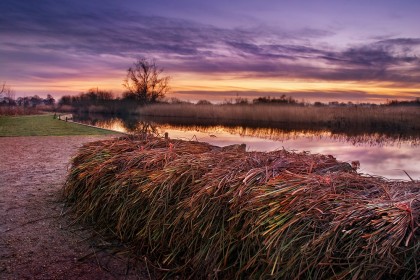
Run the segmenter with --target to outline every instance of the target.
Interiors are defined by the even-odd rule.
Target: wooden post
[[[169,135],[168,132],[165,132],[165,139],[168,140],[169,139]]]

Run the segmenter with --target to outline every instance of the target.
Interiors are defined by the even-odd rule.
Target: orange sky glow
[[[367,2],[347,1],[345,5],[338,1],[306,1],[304,6],[296,1],[282,1],[266,0],[263,5],[257,1],[214,1],[203,3],[196,1],[173,2],[169,1],[151,1],[140,4],[136,1],[86,1],[76,0],[63,3],[52,1],[40,1],[35,5],[30,0],[0,2],[0,9],[4,12],[0,22],[0,82],[11,86],[17,97],[37,94],[42,97],[50,94],[57,99],[64,95],[76,95],[93,88],[111,91],[118,97],[124,90],[122,84],[128,68],[139,58],[154,59],[157,65],[165,70],[163,74],[171,76],[171,93],[166,97],[192,101],[204,99],[220,102],[238,97],[251,99],[263,96],[279,97],[283,95],[310,102],[318,101],[365,102],[383,103],[389,100],[412,100],[420,97],[420,37],[418,12],[420,1],[407,1],[375,0]]]
[[[380,103],[387,99],[409,100],[416,96],[420,96],[420,84],[408,87],[404,84],[397,84],[386,82],[329,81],[303,80],[297,79],[259,78],[243,78],[232,75],[203,75],[191,73],[175,73],[171,78],[171,90],[166,98],[178,98],[184,100],[196,101],[202,99],[218,102],[239,97],[251,99],[262,96],[278,97],[285,94],[307,102],[336,100],[341,101]],[[26,84],[13,84],[12,86],[16,93],[32,93],[42,96],[54,92],[57,97],[85,92],[89,89],[96,88],[112,91],[115,96],[120,96],[124,89],[122,83],[124,76],[120,73],[109,77],[85,78],[74,78],[44,81],[36,81]],[[350,94],[342,89],[351,89],[351,92],[360,92],[365,94],[359,95]]]

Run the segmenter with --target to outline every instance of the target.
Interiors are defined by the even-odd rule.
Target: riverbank
[[[82,145],[88,142],[108,139],[120,135],[118,133],[54,119],[52,115],[28,115],[26,116],[0,116],[0,143],[0,194],[0,279],[148,279],[146,269],[135,270],[140,266],[134,266],[127,271],[132,262],[101,249],[101,239],[96,238],[91,230],[81,228],[79,224],[73,224],[64,214],[61,193],[70,159]]]
[[[83,144],[92,141],[108,139],[113,136],[38,136],[34,137],[0,137],[0,152],[2,156],[0,163],[0,213],[0,279],[116,279],[120,278],[129,279],[148,279],[147,270],[138,271],[133,268],[126,272],[130,264],[129,260],[98,250],[98,239],[91,239],[92,231],[80,229],[80,225],[71,225],[70,220],[62,215],[63,205],[61,201],[61,192],[67,171],[69,160]]]
[[[76,135],[110,135],[118,133],[116,132],[93,127],[90,127],[60,120],[49,114],[44,114],[40,115],[10,116],[0,116],[0,137],[25,136],[53,136]]]

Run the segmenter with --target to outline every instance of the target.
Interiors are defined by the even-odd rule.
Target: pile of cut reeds
[[[64,190],[65,196],[78,220],[92,224],[103,234],[110,235],[131,246],[135,252],[152,257],[159,266],[172,273],[193,278],[314,279],[419,279],[420,272],[419,249],[420,186],[418,182],[389,181],[382,178],[359,175],[348,163],[339,162],[331,156],[290,152],[283,150],[271,152],[246,152],[243,146],[217,147],[204,143],[153,138],[145,140],[130,137],[85,144],[73,160]]]

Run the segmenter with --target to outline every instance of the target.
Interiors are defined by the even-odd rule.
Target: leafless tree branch
[[[134,98],[142,103],[146,103],[155,102],[164,97],[169,91],[169,85],[170,77],[166,76],[162,77],[163,69],[158,68],[154,60],[150,60],[142,58],[135,62],[132,67],[127,70],[127,75],[124,80],[123,85],[127,90],[126,97]]]

